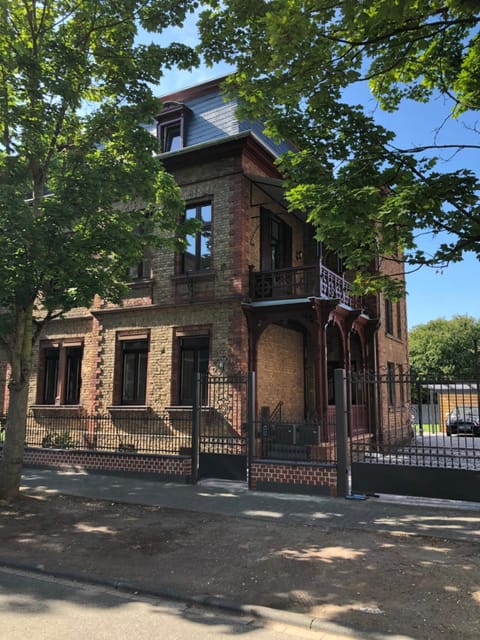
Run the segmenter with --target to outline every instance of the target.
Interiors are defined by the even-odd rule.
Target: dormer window
[[[184,147],[186,142],[185,138],[186,130],[185,124],[186,116],[191,112],[185,104],[173,102],[166,102],[162,111],[157,117],[157,134],[160,145],[160,153],[166,153],[176,151]]]
[[[180,122],[174,121],[174,122],[165,124],[160,126],[161,138],[161,149],[163,153],[168,152],[175,151],[183,147],[182,127]]]

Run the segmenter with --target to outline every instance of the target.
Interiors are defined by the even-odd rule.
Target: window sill
[[[83,412],[83,405],[52,405],[36,404],[34,405],[30,405],[30,409],[37,413],[43,412],[46,413],[69,413],[75,415],[79,414]]]
[[[112,405],[107,407],[107,410],[112,413],[128,412],[145,413],[150,413],[153,409],[148,405]]]
[[[393,334],[386,332],[385,331],[385,336],[390,339],[400,343],[403,343],[403,338]]]
[[[191,272],[183,274],[179,274],[172,276],[172,282],[181,284],[190,282],[195,281],[205,281],[214,280],[216,275],[214,271],[210,270],[206,271]]]
[[[141,288],[147,286],[152,285],[154,281],[153,278],[141,278],[134,280],[127,283],[128,287],[132,289]]]
[[[178,412],[183,412],[192,411],[193,407],[192,405],[176,405],[170,406],[165,407],[165,411],[173,413]],[[201,412],[211,412],[215,411],[215,408],[211,406],[201,406],[200,409]]]

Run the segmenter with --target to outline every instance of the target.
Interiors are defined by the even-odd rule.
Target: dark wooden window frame
[[[394,407],[396,403],[396,385],[395,387],[396,379],[396,370],[395,363],[391,362],[387,362],[387,383],[388,407]]]
[[[385,312],[385,332],[389,335],[393,335],[394,328],[393,315],[393,305],[391,300],[385,298],[385,306],[384,304]]]
[[[157,117],[157,136],[160,148],[160,153],[167,153],[176,151],[184,147],[186,143],[186,121],[188,116],[191,112],[189,108],[184,104],[172,102],[165,103],[162,111]],[[170,146],[173,139],[179,137],[180,141],[179,146],[173,149]],[[178,131],[178,135],[172,136],[172,131]]]
[[[276,268],[280,269],[284,268],[288,268],[292,266],[292,227],[280,216],[263,207],[260,212],[261,230],[260,240],[261,244],[261,254],[260,258],[261,266],[261,271],[272,271]],[[274,232],[275,228],[277,232],[276,236]],[[276,261],[279,264],[272,264]]]
[[[116,338],[116,350],[114,380],[113,396],[114,406],[117,407],[137,406],[141,407],[147,405],[148,395],[149,369],[149,357],[151,345],[150,336],[150,330],[143,331],[132,331],[118,332]],[[143,373],[143,383],[140,388],[139,370],[140,362],[137,357],[136,381],[134,379],[134,388],[135,390],[133,399],[127,399],[124,394],[125,380],[125,356],[128,351],[129,346],[135,343],[141,343],[145,344],[136,351],[137,355],[146,354]],[[135,353],[134,350],[129,353]]]
[[[80,402],[82,381],[81,373],[83,358],[83,339],[69,339],[45,340],[40,343],[37,383],[37,404],[47,406],[78,406]]]
[[[181,341],[186,338],[208,339],[209,351],[209,363],[211,358],[211,347],[212,343],[211,336],[211,328],[208,324],[188,327],[179,327],[175,329],[173,338],[172,353],[172,383],[171,392],[172,406],[184,406],[180,404],[182,391],[181,388],[182,362],[182,354]]]
[[[150,256],[145,256],[138,264],[134,266],[129,268],[129,281],[134,282],[141,280],[152,280],[152,261]]]
[[[396,324],[397,332],[397,336],[400,340],[402,337],[402,309],[401,302],[397,300],[396,308],[397,320]]]
[[[179,255],[178,267],[177,272],[179,275],[198,274],[204,274],[212,272],[213,254],[212,245],[214,208],[211,198],[197,202],[187,203],[183,220],[187,220],[187,210],[195,210],[195,219],[202,221],[202,228],[191,236],[194,240],[195,254],[194,252],[193,268],[189,268],[186,264],[185,253]],[[209,262],[208,267],[202,267],[202,240],[207,230],[210,235],[210,245]],[[205,223],[202,219],[202,207],[210,206],[210,221]]]
[[[161,152],[162,153],[166,153],[179,150],[184,147],[183,118],[177,118],[163,123],[158,125],[158,134]],[[173,146],[174,142],[178,138],[180,144]]]

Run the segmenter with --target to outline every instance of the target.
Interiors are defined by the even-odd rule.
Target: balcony
[[[324,299],[333,299],[352,308],[361,308],[363,304],[361,298],[351,294],[351,285],[346,279],[320,264],[319,265],[285,268],[273,271],[266,271],[258,272],[250,271],[250,297],[252,301],[276,300],[300,298],[317,297]]]

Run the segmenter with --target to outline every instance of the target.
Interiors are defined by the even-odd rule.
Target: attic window
[[[175,151],[183,147],[182,130],[181,121],[174,121],[174,122],[165,124],[160,126],[161,144],[161,149],[163,153],[168,152]]]
[[[191,112],[183,103],[166,102],[162,111],[157,117],[157,134],[160,145],[160,152],[163,153],[177,151],[185,146],[185,135],[186,131],[185,126],[186,116]]]

